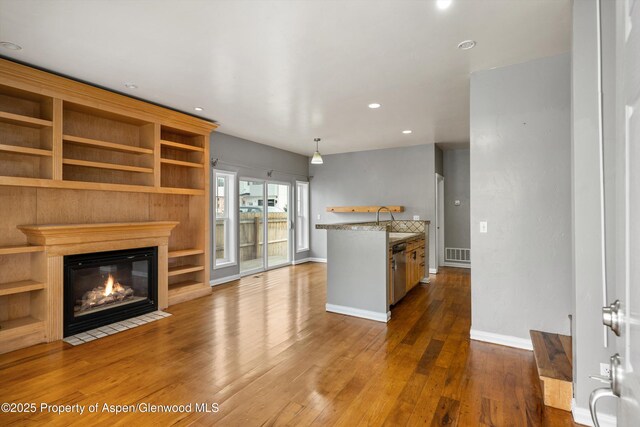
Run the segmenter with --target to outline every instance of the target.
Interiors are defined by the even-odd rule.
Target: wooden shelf
[[[0,185],[11,186],[46,188],[74,189],[85,190],[110,191],[140,193],[171,194],[186,195],[194,195],[199,196],[204,195],[204,190],[200,189],[165,187],[155,187],[139,185],[116,184],[67,180],[58,180],[24,177],[16,177],[0,176]]]
[[[24,245],[16,245],[14,246],[8,246],[0,247],[0,255],[5,255],[18,254],[36,252],[41,252],[45,250],[44,246]]]
[[[187,265],[176,266],[168,268],[168,277],[179,275],[200,271],[204,270],[204,266],[198,265],[187,264]]]
[[[0,111],[0,122],[29,127],[35,128],[52,127],[53,124],[52,121],[16,114]]]
[[[0,144],[0,151],[21,154],[37,156],[41,156],[50,157],[52,156],[52,150],[47,150],[35,148],[2,144]]]
[[[153,154],[153,150],[151,149],[139,147],[116,143],[68,135],[63,135],[63,140],[70,143],[86,145],[114,151],[141,154]]]
[[[335,207],[327,207],[326,210],[327,212],[342,213],[376,213],[381,206],[337,206]],[[404,206],[384,206],[392,212],[404,212]],[[382,212],[388,212],[385,208]]]
[[[162,146],[165,146],[170,147],[176,149],[189,151],[204,152],[203,148],[187,144],[171,141],[165,140],[161,140],[160,142]]]
[[[6,335],[21,335],[41,331],[44,327],[44,322],[29,316],[0,322],[0,338]]]
[[[185,256],[199,255],[204,253],[204,250],[195,248],[191,249],[175,250],[168,252],[168,257],[170,258],[187,257]]]
[[[186,291],[204,286],[202,282],[191,280],[187,280],[179,282],[169,285],[169,291],[174,293]]]
[[[0,296],[7,295],[22,293],[27,292],[44,289],[45,285],[44,283],[38,282],[31,280],[25,280],[21,281],[0,284]]]
[[[121,165],[110,163],[98,162],[63,158],[63,164],[70,165],[103,169],[115,170],[122,171],[142,173],[153,173],[153,169],[149,168],[133,166]]]
[[[205,166],[201,163],[198,163],[185,161],[177,160],[173,159],[161,158],[161,163],[181,166],[195,168],[202,168]]]

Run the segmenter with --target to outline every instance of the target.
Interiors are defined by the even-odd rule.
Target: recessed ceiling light
[[[412,132],[412,130],[403,130],[402,133],[405,134],[411,134]]]
[[[0,41],[0,46],[7,49],[17,51],[22,50],[22,47],[14,43],[6,41],[2,41],[1,43]]]
[[[468,50],[473,48],[476,46],[476,42],[473,40],[467,40],[463,41],[458,44],[458,48],[464,50]]]
[[[439,9],[443,10],[446,9],[450,7],[452,3],[452,0],[438,0],[436,1],[436,5]]]
[[[201,107],[194,107],[194,110],[199,112],[205,110]]]
[[[371,109],[376,109],[381,107],[381,104],[377,103],[371,103],[367,106]]]
[[[132,83],[124,83],[124,86],[129,89],[136,89],[139,87],[136,84]]]

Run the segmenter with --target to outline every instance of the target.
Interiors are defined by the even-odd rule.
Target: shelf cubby
[[[199,189],[203,188],[206,159],[204,155],[205,151],[204,145],[207,141],[202,136],[183,131],[173,128],[162,126],[161,129],[160,153],[161,175],[161,186],[169,188],[178,188]]]
[[[145,186],[153,186],[154,182],[153,174],[154,170],[155,125],[149,122],[74,103],[64,102],[63,107],[63,179],[70,181],[85,181],[112,184],[129,184]]]
[[[27,178],[41,178],[48,179],[52,178],[53,111],[53,99],[48,97],[3,85],[0,85],[0,176]]]

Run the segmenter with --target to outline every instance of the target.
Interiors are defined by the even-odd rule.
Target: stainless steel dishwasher
[[[405,296],[406,292],[406,243],[402,243],[392,246],[392,266],[393,270],[392,281],[393,279],[392,288],[392,304],[396,303]]]

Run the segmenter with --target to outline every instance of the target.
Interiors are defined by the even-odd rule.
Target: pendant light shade
[[[319,138],[313,138],[316,143],[316,150],[311,160],[311,164],[323,164],[323,160],[321,155],[318,149],[318,144],[321,139]]]

